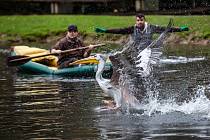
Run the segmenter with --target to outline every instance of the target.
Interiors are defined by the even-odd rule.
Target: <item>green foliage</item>
[[[82,32],[88,34],[96,34],[94,31],[95,27],[110,28],[117,28],[131,26],[135,24],[135,16],[104,16],[82,15],[31,15],[27,16],[0,16],[0,34],[18,35],[24,38],[35,37],[44,37],[53,34],[55,35],[66,31],[68,24],[74,24],[78,25],[78,29]],[[174,18],[174,26],[187,26],[191,29],[187,32],[177,33],[182,36],[187,36],[190,34],[194,34],[196,38],[210,38],[210,30],[209,26],[210,20],[210,16],[170,16],[148,15],[146,18],[149,23],[166,26],[170,18]]]

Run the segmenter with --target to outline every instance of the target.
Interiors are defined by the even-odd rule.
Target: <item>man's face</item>
[[[78,36],[78,31],[68,31],[68,37],[70,38],[74,38]]]
[[[140,27],[144,27],[145,23],[145,18],[144,17],[138,18],[140,17],[136,17],[136,26]]]

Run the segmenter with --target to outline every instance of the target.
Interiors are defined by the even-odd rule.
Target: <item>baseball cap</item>
[[[72,32],[77,32],[78,30],[76,25],[69,25],[68,27],[68,31],[70,32],[74,31]]]

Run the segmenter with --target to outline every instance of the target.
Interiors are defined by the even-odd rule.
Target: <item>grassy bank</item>
[[[36,38],[42,39],[51,36],[57,36],[65,32],[68,25],[71,24],[76,24],[83,35],[97,36],[93,29],[96,27],[102,27],[109,28],[124,27],[134,25],[135,21],[135,16],[101,16],[79,15],[31,15],[29,16],[0,16],[0,26],[1,40],[23,40],[21,39],[29,40],[38,39]],[[174,18],[174,26],[180,26],[185,25],[190,27],[190,32],[176,33],[179,37],[187,40],[192,39],[190,40],[203,39],[210,39],[210,16],[169,16],[149,15],[145,18],[151,23],[154,24],[163,25],[167,25],[169,18]]]

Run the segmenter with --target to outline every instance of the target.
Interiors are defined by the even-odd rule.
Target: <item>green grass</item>
[[[23,38],[44,37],[50,35],[56,35],[59,33],[65,32],[68,25],[71,24],[76,24],[81,32],[89,34],[94,34],[94,28],[97,27],[114,28],[125,27],[130,26],[135,24],[135,16],[106,16],[98,15],[100,16],[80,15],[30,15],[28,16],[0,16],[0,34],[7,34],[11,36],[19,36]],[[155,16],[151,15],[146,17],[149,22],[153,24],[163,25],[167,25],[169,18],[174,18],[174,26],[180,26],[184,25],[189,26],[191,30],[188,32],[178,33],[180,36],[185,37],[191,34],[196,38],[204,38],[202,39],[210,38],[210,16]]]

